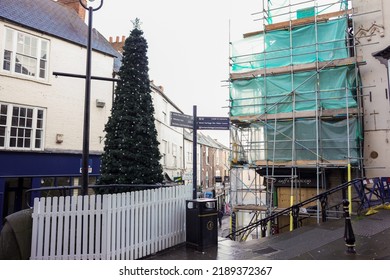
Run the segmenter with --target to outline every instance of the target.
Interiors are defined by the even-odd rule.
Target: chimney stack
[[[115,41],[114,39],[111,35],[109,38],[109,42],[113,48],[117,50],[118,52],[123,53],[123,48],[126,40],[126,36],[122,36],[120,39],[120,36],[116,36]]]
[[[79,0],[57,0],[57,2],[63,5],[76,11],[76,12],[80,18],[84,21],[85,21],[85,17],[86,11],[82,5],[80,4]],[[82,1],[86,6],[87,4],[87,0],[82,0]]]

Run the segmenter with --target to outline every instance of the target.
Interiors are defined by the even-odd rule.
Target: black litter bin
[[[217,246],[218,233],[217,224],[217,199],[195,199],[191,200],[186,200],[186,242],[187,246],[195,248],[201,251],[206,248],[210,247]]]

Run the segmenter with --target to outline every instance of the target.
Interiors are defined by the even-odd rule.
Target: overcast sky
[[[142,23],[141,28],[148,43],[149,71],[150,78],[157,85],[163,86],[165,94],[186,114],[192,115],[193,105],[197,105],[198,116],[214,116],[227,117],[229,92],[226,81],[229,73],[229,41],[234,41],[242,38],[242,34],[260,29],[260,23],[252,14],[261,10],[262,0],[200,0],[196,1],[174,0],[144,0],[140,1],[118,0],[105,0],[102,8],[93,14],[93,26],[107,38],[119,36],[128,36],[133,27],[132,20],[138,17]],[[202,131],[206,134],[219,139],[222,144],[229,145],[229,133],[225,131]],[[94,5],[101,2],[95,0]]]

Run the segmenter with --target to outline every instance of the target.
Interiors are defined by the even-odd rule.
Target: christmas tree
[[[101,159],[101,177],[99,181],[100,184],[151,184],[163,182],[162,169],[160,162],[161,157],[158,146],[157,133],[155,126],[154,111],[151,95],[150,82],[148,72],[147,42],[139,25],[139,19],[135,19],[134,28],[125,42],[123,49],[123,53],[122,64],[118,73],[120,80],[117,84],[114,96],[114,101],[110,117],[105,127],[106,134],[104,152]]]

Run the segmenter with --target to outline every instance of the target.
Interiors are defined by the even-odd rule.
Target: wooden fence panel
[[[172,187],[118,194],[45,198],[34,198],[31,259],[69,259],[73,260],[86,259],[90,260],[97,259],[138,259],[176,245],[185,241],[185,200],[192,197],[191,186],[178,186]]]

